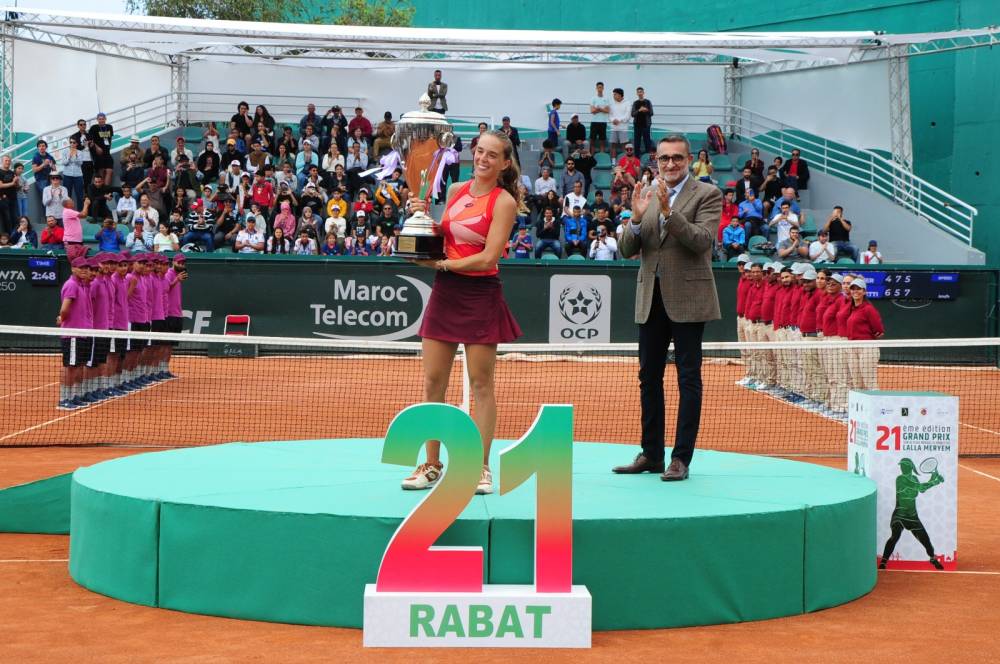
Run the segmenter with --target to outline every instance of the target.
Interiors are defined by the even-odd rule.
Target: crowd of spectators
[[[145,149],[136,135],[120,153],[116,172],[111,152],[114,129],[101,114],[90,128],[81,119],[63,154],[53,155],[43,139],[31,161],[33,185],[24,179],[24,166],[4,157],[0,166],[0,247],[60,247],[61,211],[65,200],[72,200],[78,210],[90,199],[88,238],[102,251],[225,251],[276,254],[378,256],[391,254],[402,225],[409,189],[399,168],[387,179],[377,180],[369,172],[390,149],[395,123],[389,111],[374,125],[359,106],[350,118],[336,105],[321,113],[310,103],[298,122],[281,126],[264,106],[240,102],[222,134],[210,124],[193,150],[183,134],[168,148],[154,135]],[[558,114],[563,102],[553,98],[548,117],[548,134],[537,162],[539,177],[523,176],[518,221],[509,240],[508,255],[513,258],[574,257],[597,260],[619,260],[618,241],[634,187],[651,184],[656,176],[647,157],[654,148],[650,134],[655,107],[641,86],[629,102],[622,88],[613,88],[610,99],[600,81],[591,100],[589,128],[574,114],[565,125]],[[853,227],[838,206],[811,240],[806,239],[808,220],[800,207],[798,191],[808,187],[810,168],[797,149],[766,167],[755,148],[743,166],[740,179],[727,184],[717,237],[716,260],[727,261],[746,251],[784,260],[834,261],[842,257],[862,261],[861,253],[849,239]],[[437,70],[427,90],[434,111],[446,114],[448,87]],[[692,161],[691,177],[714,183],[715,170],[708,152],[701,149]],[[26,203],[33,187],[39,199],[41,219],[28,219]],[[520,136],[505,115],[501,129],[510,136],[519,162]],[[606,188],[594,186],[594,169],[609,169]],[[882,262],[877,246],[864,253],[865,262]],[[458,164],[445,173],[452,182],[458,179]]]

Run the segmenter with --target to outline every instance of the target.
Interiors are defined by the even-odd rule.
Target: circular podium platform
[[[70,553],[70,575],[86,588],[124,601],[189,612],[246,619],[360,628],[365,584],[374,582],[383,551],[399,523],[427,493],[401,491],[398,483],[411,469],[381,464],[380,438],[219,445],[135,455],[79,469],[73,475]],[[594,629],[656,628],[756,620],[799,614],[844,603],[867,593],[875,586],[875,485],[867,479],[817,465],[751,455],[698,451],[688,481],[665,484],[657,475],[617,476],[609,468],[628,461],[636,449],[616,444],[578,443],[573,447],[574,583],[586,585],[592,595]],[[533,571],[534,484],[534,479],[507,495],[475,496],[437,545],[483,546],[486,583],[531,584]],[[498,440],[493,455],[508,444]]]

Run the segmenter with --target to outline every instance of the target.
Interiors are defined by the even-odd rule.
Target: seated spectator
[[[789,204],[791,212],[799,215],[801,212],[797,197],[796,190],[792,187],[786,186],[782,186],[781,191],[781,196],[775,200],[773,208],[776,211],[781,209],[782,204],[787,202]],[[772,213],[772,217],[778,213]]]
[[[817,239],[810,244],[809,251],[809,258],[811,262],[818,263],[835,262],[837,257],[837,252],[836,248],[829,240],[829,233],[826,229],[818,231]]]
[[[739,217],[739,208],[737,204],[733,202],[735,193],[731,188],[727,188],[724,192],[723,197],[723,207],[717,232],[716,240],[719,246],[722,246],[723,240],[723,232],[726,227],[730,225],[732,217]]]
[[[302,151],[297,154],[295,162],[295,171],[297,175],[299,189],[303,186],[308,175],[308,170],[310,166],[320,167],[320,160],[317,152],[313,151],[310,143],[305,143]]]
[[[698,153],[697,157],[691,166],[692,173],[700,182],[712,183],[712,178],[711,176],[714,171],[714,167],[711,162],[707,150],[701,149]]]
[[[526,226],[522,225],[517,228],[517,233],[510,245],[515,259],[530,259],[533,251],[533,245],[531,237]]]
[[[777,245],[781,246],[781,243],[788,239],[790,229],[793,228],[799,229],[800,225],[798,215],[791,211],[791,204],[787,201],[783,199],[780,203],[780,211],[773,216],[768,225],[769,231],[774,230],[777,234]]]
[[[881,264],[885,262],[882,255],[878,249],[877,241],[870,239],[867,250],[862,255],[862,262],[865,264]]]
[[[298,126],[300,135],[304,135],[308,127],[311,126],[315,127],[321,124],[322,120],[316,112],[316,106],[312,103],[308,103],[306,114],[300,119]]]
[[[538,161],[539,170],[547,168],[550,173],[554,172],[556,165],[554,151],[555,144],[549,140],[547,139],[543,141],[542,148],[543,148]]]
[[[103,220],[102,228],[94,235],[100,252],[108,252],[115,253],[119,252],[125,243],[125,239],[121,232],[117,229],[113,218],[107,218]]]
[[[292,206],[290,202],[284,200],[280,205],[278,214],[274,218],[272,224],[274,230],[281,228],[283,232],[283,236],[286,238],[294,237],[297,225],[297,220],[292,210]]]
[[[764,172],[764,163],[760,158],[760,154],[758,148],[752,148],[750,154],[750,158],[743,164],[743,169],[750,169],[752,175],[760,180],[763,180]],[[759,187],[751,187],[756,191]]]
[[[626,230],[626,223],[630,221],[632,217],[632,212],[629,210],[625,210],[619,213],[619,224],[616,229],[616,238],[620,244],[623,235]],[[622,256],[626,259],[632,259],[639,255],[637,254],[630,256]]]
[[[264,234],[256,228],[256,220],[252,217],[247,219],[242,230],[237,233],[235,244],[236,253],[262,253],[265,246]]]
[[[788,238],[779,242],[776,248],[776,253],[778,260],[784,261],[789,260],[797,261],[801,258],[809,258],[809,245],[801,239],[798,226],[791,226],[788,231]]]
[[[159,224],[160,213],[151,205],[150,197],[146,194],[142,194],[139,199],[139,205],[132,217],[132,221],[142,221],[144,232],[149,234],[150,238],[154,235]]]
[[[613,221],[610,217],[610,208],[603,208],[596,212],[589,224],[588,239],[592,241],[598,237],[599,232],[599,228],[602,224],[607,229],[614,228]]]
[[[216,222],[213,237],[215,247],[219,248],[224,246],[229,247],[235,252],[235,245],[236,237],[243,228],[245,221],[241,222],[240,216],[234,208],[234,201],[227,199],[222,203],[222,207],[215,219]],[[257,227],[258,232],[264,234],[264,228]]]
[[[247,171],[252,176],[259,172],[263,171],[264,166],[271,163],[269,154],[263,149],[263,145],[259,139],[253,139],[251,142],[251,150],[247,157]]]
[[[294,160],[295,156],[298,151],[298,143],[293,134],[291,127],[285,126],[282,131],[282,135],[278,144],[278,157],[282,154],[281,146],[284,146],[284,151],[288,157]]]
[[[319,153],[320,143],[318,135],[315,132],[315,126],[311,123],[305,126],[298,145],[300,153],[305,150],[307,145],[313,153],[317,154]]]
[[[188,228],[180,243],[184,245],[193,244],[201,244],[207,252],[214,252],[216,245],[216,230],[213,225],[214,217],[201,205],[193,204],[187,220]]]
[[[252,203],[250,211],[248,211],[244,217],[244,221],[252,215],[256,221],[256,226],[266,237],[268,234],[268,230],[266,218],[263,211],[257,203]]]
[[[200,176],[201,182],[205,184],[214,183],[217,179],[220,171],[221,157],[214,149],[214,145],[211,141],[206,141],[204,150],[198,156],[196,162],[196,168]]]
[[[376,256],[380,255],[381,247],[381,236],[374,233],[372,233],[365,238],[365,242],[369,256]]]
[[[21,216],[18,220],[18,225],[10,237],[11,244],[13,248],[23,248],[27,249],[38,248],[38,236],[31,226],[30,221],[27,216]]]
[[[121,189],[122,193],[117,202],[113,214],[113,218],[115,222],[127,225],[131,225],[137,209],[136,201],[132,194],[132,189],[127,185],[123,185]]]
[[[747,197],[747,192],[751,191],[758,192],[762,192],[763,178],[755,175],[751,166],[743,166],[741,179],[737,183],[735,189],[735,202],[738,204],[743,202]]]
[[[374,186],[374,195],[375,201],[380,207],[386,204],[390,204],[394,208],[399,206],[401,201],[399,194],[395,186],[392,185],[389,180],[381,180]]]
[[[540,205],[546,194],[550,191],[558,193],[558,183],[551,175],[551,170],[548,166],[540,168],[541,176],[534,181],[534,193],[536,205]]]
[[[594,202],[591,206],[592,211],[596,214],[602,209],[607,210],[610,216],[611,206],[604,198],[604,192],[598,189],[594,193]]]
[[[836,246],[838,255],[849,255],[855,263],[859,261],[859,251],[850,241],[850,233],[853,228],[853,224],[844,217],[844,209],[839,205],[834,207],[826,222],[821,228],[829,231],[830,237],[830,241]]]
[[[298,238],[294,244],[292,252],[296,255],[316,255],[318,251],[316,239],[311,235],[306,228],[302,228],[299,232]]]
[[[617,243],[616,239],[608,234],[607,226],[600,224],[597,229],[597,235],[590,245],[589,258],[600,261],[608,261],[617,259]]]
[[[336,233],[332,232],[327,232],[326,239],[320,249],[320,254],[326,256],[338,256],[343,254],[343,250],[341,241],[339,241]]]
[[[635,186],[635,179],[620,167],[615,167],[612,172],[612,181],[610,185],[610,190],[612,195],[612,199],[627,199],[631,197],[632,188]]]
[[[358,173],[367,169],[369,162],[367,155],[361,151],[361,147],[359,143],[355,143],[351,148],[346,160],[346,170],[348,174],[349,180],[354,186],[349,185],[348,188],[353,191],[360,186],[360,177]]]
[[[193,153],[186,146],[186,142],[184,136],[177,136],[175,140],[175,147],[166,163],[171,163],[178,164],[182,156],[186,157],[188,161],[193,161],[194,157]]]
[[[723,231],[723,235],[722,246],[727,260],[742,253],[746,250],[746,231],[744,227],[740,225],[740,220],[738,216],[732,216],[730,223]]]
[[[348,132],[353,136],[356,128],[361,128],[361,133],[365,140],[370,142],[373,135],[373,131],[371,123],[364,115],[364,110],[360,107],[355,107],[355,117],[351,119],[348,125]]]
[[[360,188],[357,194],[357,198],[351,206],[353,212],[363,211],[370,216],[374,211],[374,204],[369,198],[369,192],[367,188]]]
[[[800,158],[800,151],[794,148],[791,152],[791,158],[780,167],[779,172],[786,186],[792,187],[796,190],[807,190],[810,177],[808,164],[805,160]]]
[[[263,172],[259,171],[255,175],[251,190],[251,198],[253,203],[259,206],[260,210],[270,213],[274,206],[276,196],[274,187],[270,181],[266,179]]]
[[[313,214],[312,206],[305,205],[302,210],[302,214],[299,219],[298,226],[299,233],[305,231],[310,238],[316,238],[321,237],[321,231],[318,227],[320,220],[318,216]]]
[[[281,173],[284,169],[284,165],[288,164],[294,171],[296,152],[289,151],[288,146],[284,143],[279,143],[277,147],[277,153],[272,161],[276,173]]]
[[[579,115],[573,114],[571,118],[570,123],[566,125],[566,139],[562,147],[564,158],[569,158],[570,154],[575,152],[578,153],[583,150],[589,148],[589,144],[586,138],[586,127],[579,119]]]
[[[168,149],[161,145],[159,137],[154,135],[150,140],[150,149],[140,153],[142,158],[141,163],[145,169],[151,168],[156,157],[160,156],[165,164],[170,164],[170,154]]]
[[[186,203],[194,199],[200,189],[200,185],[198,179],[198,173],[194,164],[186,155],[181,155],[177,163],[177,167],[174,173],[174,186],[179,195],[175,197],[175,202],[182,202]]]
[[[134,254],[150,252],[153,250],[152,242],[153,236],[147,236],[143,227],[143,221],[139,220],[134,220],[133,225],[133,230],[127,234],[124,239],[124,249]]]
[[[246,156],[244,152],[238,148],[238,139],[230,137],[226,142],[226,146],[221,155],[220,160],[220,176],[223,169],[229,168],[233,161],[239,162],[241,169],[245,166],[246,160]]]
[[[343,197],[342,191],[338,188],[334,188],[328,201],[326,206],[327,216],[330,217],[338,216],[346,219],[349,211],[349,204]]]
[[[367,242],[368,232],[366,228],[363,226],[355,226],[345,240],[345,255],[356,256],[368,256]]]
[[[0,232],[0,250],[8,250],[14,248],[11,241],[11,235],[5,232]]]
[[[176,251],[179,250],[180,246],[177,236],[171,232],[166,223],[160,223],[158,232],[154,239],[153,245],[156,252]]]
[[[573,207],[570,215],[564,215],[562,219],[564,234],[565,253],[567,257],[576,252],[586,257],[587,253],[587,220],[583,216],[581,207],[577,205]]]
[[[289,191],[294,192],[299,190],[298,179],[294,173],[294,169],[293,165],[286,162],[281,167],[281,171],[276,174],[275,178],[279,192],[283,186],[289,189]]]
[[[311,208],[314,213],[325,209],[326,203],[324,194],[320,188],[315,184],[311,182],[307,182],[299,200],[299,209],[303,211],[307,208]]]
[[[64,249],[63,235],[63,228],[59,225],[55,216],[48,215],[46,218],[46,227],[42,232],[40,241],[42,249]]]
[[[630,186],[634,186],[635,182],[639,179],[641,167],[641,163],[638,157],[634,153],[634,146],[630,143],[625,144],[625,154],[619,160],[617,165],[625,176],[631,177]]]
[[[254,125],[253,116],[250,115],[248,102],[240,101],[238,104],[237,113],[231,117],[229,126],[231,130],[235,130],[241,135],[249,134],[252,130]]]
[[[589,197],[590,188],[592,184],[592,171],[598,164],[586,146],[577,152],[573,152],[572,156],[574,160],[575,167],[584,177],[584,195]]]
[[[374,218],[375,229],[385,236],[390,236],[394,227],[400,224],[399,213],[392,204],[388,203],[381,206],[380,214]]]
[[[372,232],[373,228],[367,212],[363,209],[352,212],[348,220],[348,225],[349,233],[356,231],[361,231],[361,237],[365,237]]]
[[[351,183],[351,179],[346,172],[345,168],[339,164],[335,166],[333,174],[328,176],[328,189],[331,193],[339,190],[344,197],[347,198]]]
[[[758,197],[764,208],[764,219],[771,219],[771,213],[774,209],[774,202],[781,197],[781,178],[778,177],[778,169],[772,166],[767,169],[767,176],[761,184],[761,193]]]
[[[184,217],[186,213],[176,207],[171,213],[166,225],[170,232],[180,237],[186,232],[186,226],[184,221]]]
[[[562,247],[560,241],[560,224],[555,216],[554,211],[550,206],[543,209],[542,217],[538,222],[536,226],[536,235],[537,243],[534,252],[534,256],[537,260],[547,249],[558,257],[562,258]]]
[[[332,173],[334,170],[336,165],[345,166],[345,158],[341,153],[336,143],[331,143],[323,157],[322,162],[322,170],[328,173]]]
[[[354,146],[357,145],[360,153],[369,156],[368,149],[368,142],[362,134],[361,128],[355,128],[347,140],[347,145],[348,153],[352,153],[354,150]]]
[[[563,216],[572,216],[572,210],[575,208],[580,208],[581,214],[590,209],[589,208],[586,197],[583,193],[583,182],[582,177],[578,180],[574,181],[572,187],[563,198]]]
[[[539,217],[543,216],[545,209],[551,209],[554,217],[558,219],[561,218],[563,210],[562,200],[561,199],[555,190],[549,190],[542,199],[537,209]]]
[[[756,193],[753,189],[746,191],[747,195],[745,200],[738,205],[738,215],[744,226],[747,238],[757,235],[761,235],[766,237],[765,226],[763,220],[763,206],[760,200],[756,198]]]

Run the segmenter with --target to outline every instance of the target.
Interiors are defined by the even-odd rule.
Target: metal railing
[[[794,148],[799,149],[812,168],[876,192],[955,238],[971,246],[976,208],[917,176],[903,166],[871,150],[859,149],[824,138],[739,106],[709,105],[656,105],[653,130],[661,134],[670,131],[687,133],[704,132],[707,125],[720,124],[731,135],[750,145],[775,154],[786,155]],[[347,117],[352,117],[354,107],[363,105],[358,97],[319,97],[304,95],[255,94],[212,92],[164,94],[106,114],[119,138],[187,124],[228,121],[240,101],[253,97],[252,108],[263,103],[278,123],[298,123],[310,102],[316,104],[318,115],[323,116],[332,105],[341,105]],[[9,154],[16,161],[29,159],[39,138],[45,138],[52,153],[58,158],[76,127],[69,125],[48,131],[1,150],[0,155]],[[590,120],[589,103],[565,102],[560,115],[566,119],[576,113],[586,125]],[[492,128],[495,124],[493,116],[448,116],[452,119],[470,123],[484,121]],[[475,135],[475,131],[463,129],[458,132],[464,137]],[[86,118],[89,127],[96,119]],[[368,118],[376,123],[380,118]]]

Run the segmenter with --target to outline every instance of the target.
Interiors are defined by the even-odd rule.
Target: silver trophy
[[[433,180],[437,175],[444,150],[453,146],[455,141],[452,127],[443,115],[429,110],[431,103],[429,96],[425,93],[418,99],[421,110],[404,113],[397,123],[391,142],[392,148],[397,151],[402,159],[406,181],[411,188],[418,184],[418,197],[426,202],[429,208]],[[445,257],[444,240],[439,224],[424,211],[418,211],[405,220],[393,255],[410,259],[440,259]]]

